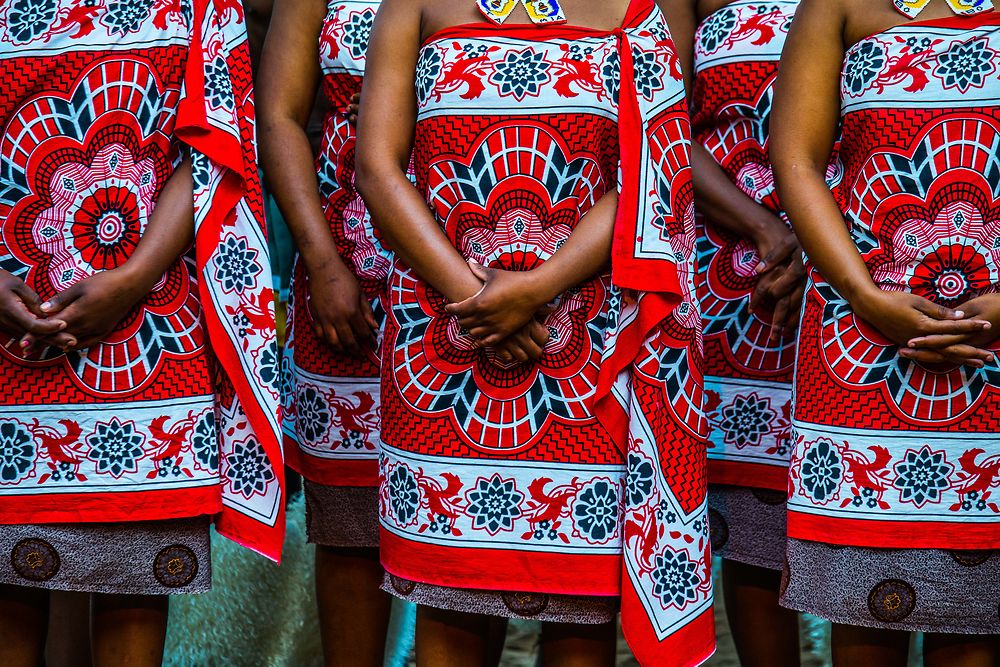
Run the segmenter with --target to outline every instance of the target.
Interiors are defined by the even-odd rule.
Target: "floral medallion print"
[[[224,109],[228,111],[233,111],[236,105],[229,68],[225,60],[220,57],[215,59],[206,67],[206,74],[205,87],[209,104],[214,109]]]
[[[257,259],[259,254],[258,250],[249,247],[246,239],[228,235],[223,242],[215,259],[216,268],[215,275],[222,285],[224,290],[232,292],[251,289],[257,285],[258,277],[263,270]]]
[[[503,60],[494,64],[494,68],[489,80],[498,90],[501,96],[512,96],[520,102],[527,97],[537,97],[543,86],[549,82],[551,77],[548,71],[552,65],[546,59],[544,52],[537,52],[530,48],[519,51],[509,51]]]
[[[218,470],[219,464],[220,447],[216,425],[216,419],[214,411],[207,411],[197,422],[193,431],[191,440],[193,453],[197,464],[209,471],[214,472]]]
[[[621,70],[621,62],[620,55],[616,52],[612,52],[608,57],[602,66],[601,71],[602,78],[606,92],[616,105],[619,101]]]
[[[997,53],[989,47],[987,38],[979,38],[968,41],[956,43],[948,50],[938,55],[936,67],[932,74],[940,79],[945,89],[957,88],[961,93],[966,93],[972,88],[982,88],[989,77],[996,73],[997,69],[996,59]]]
[[[105,423],[98,423],[95,432],[85,440],[90,447],[87,457],[96,463],[97,474],[109,474],[115,478],[120,478],[126,473],[135,473],[138,469],[138,462],[145,454],[144,445],[146,438],[144,434],[136,431],[134,423],[121,421],[116,417]]]
[[[629,452],[628,457],[628,470],[626,480],[626,489],[629,508],[642,505],[650,496],[653,490],[655,470],[652,461],[636,452]]]
[[[431,96],[438,78],[441,74],[443,67],[443,60],[440,52],[431,45],[423,48],[420,53],[416,67],[415,82],[419,104],[423,106]]]
[[[29,476],[34,467],[37,452],[32,436],[19,422],[11,420],[0,420],[0,485],[14,484]]]
[[[934,451],[927,445],[916,451],[907,451],[903,459],[893,467],[897,476],[893,483],[900,492],[900,500],[921,507],[929,503],[937,503],[941,501],[943,492],[951,487],[950,477],[956,466],[945,460],[945,451]]]
[[[885,47],[876,40],[870,39],[860,43],[850,51],[845,61],[843,80],[844,86],[848,94],[855,97],[861,95],[874,84],[880,74],[887,65],[888,57]]]
[[[490,479],[479,478],[473,489],[466,493],[468,504],[466,511],[473,520],[473,528],[484,529],[492,536],[504,531],[509,531],[513,529],[515,519],[522,515],[521,504],[526,496],[516,489],[515,479],[504,479],[498,474],[494,474]]]
[[[367,9],[361,12],[352,14],[350,19],[343,28],[344,32],[342,39],[343,44],[348,48],[352,57],[357,60],[363,60],[366,54],[375,17],[375,10]]]
[[[331,427],[331,414],[326,401],[315,386],[303,385],[298,391],[296,401],[297,429],[301,437],[307,442],[319,442],[327,439],[327,435]]]
[[[572,515],[575,528],[591,543],[601,543],[617,536],[621,513],[621,504],[619,498],[617,485],[609,480],[599,479],[584,487],[579,493],[573,506]]]
[[[650,52],[644,52],[633,47],[633,60],[635,84],[637,92],[646,99],[652,99],[656,93],[664,88],[665,69],[658,59],[657,54]]]
[[[110,33],[123,36],[129,33],[138,31],[143,24],[150,16],[154,0],[107,0],[107,10],[100,20],[108,28]]]
[[[14,0],[8,9],[6,15],[6,26],[1,38],[17,44],[25,44],[37,39],[50,30],[54,23],[58,8],[58,0]]]
[[[709,54],[722,46],[736,28],[738,16],[737,12],[727,9],[722,9],[711,15],[702,25],[699,29],[701,47]]]
[[[234,443],[232,452],[225,457],[226,463],[226,476],[234,493],[248,499],[266,493],[269,483],[276,479],[272,466],[258,440],[250,436],[246,441]]]
[[[404,526],[410,525],[416,519],[420,504],[420,495],[416,479],[408,467],[404,465],[396,465],[388,476],[390,504],[393,515],[398,524]]]
[[[697,562],[690,560],[684,553],[672,550],[668,548],[665,552],[656,556],[654,569],[651,576],[654,583],[653,592],[666,607],[672,606],[682,608],[698,599],[698,590],[701,582],[698,570],[700,566]]]
[[[777,412],[771,408],[771,402],[769,398],[758,396],[756,392],[746,395],[737,395],[732,404],[721,408],[720,413],[719,428],[724,432],[724,442],[740,448],[751,446],[757,447],[762,444],[763,437],[772,431],[772,424],[778,416]]]
[[[816,503],[824,504],[837,498],[839,494],[839,489],[845,474],[843,461],[839,451],[832,441],[825,439],[807,445],[801,465],[801,485],[806,494]]]

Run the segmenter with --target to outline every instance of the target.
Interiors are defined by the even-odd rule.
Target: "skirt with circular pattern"
[[[793,539],[788,541],[786,566],[783,577],[781,604],[786,607],[810,613],[836,623],[885,629],[960,634],[1000,634],[1000,551],[950,551],[926,549],[879,549],[837,546]]]
[[[0,525],[0,584],[59,590],[113,594],[160,595],[207,592],[211,587],[210,529],[209,516],[185,519],[128,523],[26,525]]]
[[[619,597],[583,596],[462,589],[415,582],[387,573],[382,586],[383,590],[399,598],[417,604],[452,611],[475,613],[505,618],[517,618],[549,622],[594,625],[615,621],[619,608]]]
[[[713,555],[724,559],[777,571],[782,570],[785,562],[786,530],[786,493],[771,490],[719,485],[710,485],[708,495],[710,534]]]
[[[304,490],[306,510],[306,522],[308,542],[324,546],[347,548],[377,548],[379,544],[379,532],[378,487],[354,487],[325,485],[304,480]]]

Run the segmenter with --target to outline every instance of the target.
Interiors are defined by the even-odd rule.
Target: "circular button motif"
[[[403,596],[409,596],[416,589],[416,582],[394,575],[390,575],[389,577],[391,585],[396,592]]]
[[[753,489],[752,492],[755,498],[765,505],[776,506],[786,503],[787,495],[785,492],[769,489]]]
[[[908,617],[915,608],[916,600],[916,592],[912,586],[904,581],[896,579],[889,579],[881,582],[872,589],[868,598],[868,607],[873,617],[880,621],[888,623],[897,623]]]
[[[970,568],[978,566],[986,562],[995,553],[991,550],[953,550],[948,553],[957,564]]]
[[[30,581],[39,582],[46,581],[55,576],[61,565],[60,557],[52,545],[41,539],[30,538],[22,540],[15,545],[11,554],[11,561],[14,569],[22,577]]]
[[[545,594],[514,592],[503,592],[501,597],[508,609],[518,615],[529,617],[538,615],[547,609],[550,599],[549,595]]]
[[[710,543],[714,553],[722,549],[728,541],[729,535],[729,530],[727,522],[721,513],[714,509],[710,508],[708,509]]]
[[[157,555],[154,561],[154,574],[157,580],[163,585],[170,588],[177,588],[185,586],[191,583],[197,575],[199,569],[197,555],[189,548],[182,545],[173,545],[164,548]]]

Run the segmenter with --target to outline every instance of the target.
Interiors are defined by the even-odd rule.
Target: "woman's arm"
[[[69,349],[85,349],[106,338],[133,306],[148,295],[179,256],[191,246],[194,236],[193,186],[190,160],[185,158],[169,178],[156,202],[145,229],[131,257],[119,267],[98,273],[55,295],[40,306],[50,321],[65,323],[62,332],[40,340],[43,344]],[[27,338],[28,350],[35,340]]]
[[[840,73],[845,51],[842,37],[845,20],[845,11],[841,0],[803,0],[798,10],[782,56],[771,121],[771,153],[780,197],[805,251],[822,276],[846,299],[857,314],[874,325],[893,342],[901,344],[925,334],[956,334],[978,332],[990,325],[982,320],[962,320],[962,314],[909,293],[884,291],[875,285],[848,231],[838,206],[825,180],[826,167],[833,147],[840,116],[839,93]]]
[[[325,0],[284,0],[276,5],[264,49],[259,80],[259,133],[262,163],[267,179],[295,241],[308,278],[310,312],[315,333],[337,351],[359,353],[359,344],[373,344],[377,325],[369,304],[356,279],[340,257],[322,208],[312,150],[306,130],[315,101],[320,74],[319,40],[327,8]]]
[[[462,302],[449,304],[448,311],[459,318],[460,324],[488,345],[496,343],[527,322],[545,305],[570,288],[591,278],[605,268],[609,262],[618,201],[617,192],[609,192],[598,201],[581,219],[564,245],[539,267],[528,272],[515,272],[472,266],[477,276],[485,282],[483,290]],[[675,42],[682,72],[687,83],[691,62],[690,49],[694,28],[694,13],[687,0],[657,0],[657,4],[664,13]]]
[[[435,220],[422,196],[406,177],[405,170],[409,160],[416,117],[415,71],[421,38],[422,3],[415,0],[383,0],[373,27],[367,58],[366,74],[358,119],[358,139],[356,155],[356,184],[370,211],[376,224],[395,252],[422,278],[451,301],[461,301],[479,291],[482,283],[474,275],[459,252],[453,247]]]
[[[543,264],[531,271],[508,271],[472,265],[473,271],[486,284],[482,290],[465,301],[447,306],[448,312],[459,318],[459,323],[487,345],[494,345],[529,322],[539,310],[569,289],[591,278],[607,267],[610,258],[614,225],[617,211],[618,195],[615,190],[606,194],[585,214],[564,244]]]

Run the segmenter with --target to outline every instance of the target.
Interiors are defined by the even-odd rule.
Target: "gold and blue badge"
[[[565,23],[566,19],[558,0],[477,0],[477,5],[482,13],[494,23],[501,24],[505,22],[519,2],[525,7],[531,21],[536,24],[548,24]]]
[[[951,9],[957,14],[962,15],[971,15],[994,9],[994,4],[992,0],[946,0]],[[932,0],[892,0],[895,8],[904,15],[912,19],[917,17],[929,4]]]

